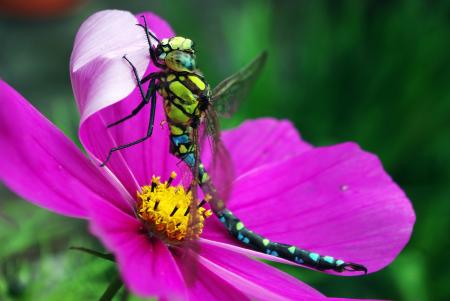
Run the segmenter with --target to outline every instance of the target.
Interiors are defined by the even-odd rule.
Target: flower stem
[[[77,247],[73,246],[68,249],[73,250],[84,252],[97,257],[107,260],[115,262],[115,259],[113,255],[112,254],[99,252],[88,248],[82,247]]]
[[[108,301],[112,300],[118,291],[119,291],[123,284],[121,279],[119,278],[121,277],[116,276],[115,278],[109,285],[103,294],[100,298],[99,301]]]

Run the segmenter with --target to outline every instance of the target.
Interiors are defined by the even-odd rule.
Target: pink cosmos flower
[[[110,148],[141,137],[146,130],[149,112],[143,112],[119,126],[107,130],[106,125],[129,113],[140,99],[128,66],[121,58],[125,54],[137,66],[140,76],[156,69],[150,65],[143,31],[134,25],[140,19],[125,11],[102,11],[90,17],[81,27],[76,38],[70,66],[73,88],[81,116],[79,135],[91,161],[69,139],[10,86],[0,80],[0,180],[14,192],[33,203],[59,214],[88,220],[92,231],[115,256],[123,281],[130,290],[139,296],[156,296],[162,299],[211,300],[319,300],[328,299],[317,291],[289,275],[249,257],[256,257],[288,263],[281,259],[248,250],[232,239],[219,221],[213,217],[206,220],[204,231],[199,241],[197,280],[188,286],[183,276],[187,265],[166,244],[142,231],[142,224],[135,214],[136,193],[142,186],[150,184],[153,174],[166,180],[177,167],[178,160],[169,153],[169,135],[167,127],[157,127],[148,141],[114,154],[107,169],[97,167]],[[251,229],[271,239],[365,265],[370,273],[385,267],[397,256],[410,238],[415,217],[411,204],[403,192],[385,172],[376,156],[363,151],[354,142],[316,148],[303,141],[291,123],[267,118],[244,122],[239,128],[223,132],[223,139],[236,166],[236,177],[227,206]],[[159,38],[172,37],[174,33],[165,21],[153,14],[145,13],[151,29]],[[165,119],[159,98],[155,125]]]

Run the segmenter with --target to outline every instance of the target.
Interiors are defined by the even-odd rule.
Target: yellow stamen
[[[202,232],[204,220],[212,214],[211,211],[204,208],[195,206],[196,210],[194,218],[190,213],[191,207],[191,203],[194,202],[191,191],[186,191],[182,185],[171,186],[171,182],[175,179],[176,173],[172,172],[168,181],[162,183],[159,177],[153,176],[151,185],[142,187],[140,192],[137,193],[137,214],[151,233],[168,243],[174,244],[182,242],[186,238],[198,238]],[[197,199],[194,203],[197,204]]]

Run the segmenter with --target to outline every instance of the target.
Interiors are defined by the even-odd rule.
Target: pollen
[[[207,197],[198,204],[198,200],[194,200],[191,191],[185,189],[182,185],[172,186],[172,182],[176,177],[176,173],[172,172],[169,179],[163,183],[159,177],[153,176],[152,181],[150,186],[143,186],[137,194],[137,214],[144,224],[149,233],[161,239],[169,244],[175,244],[183,242],[186,239],[195,239],[199,237],[203,230],[205,219],[212,215],[211,211],[201,207],[210,199]],[[190,213],[194,207],[194,214]]]

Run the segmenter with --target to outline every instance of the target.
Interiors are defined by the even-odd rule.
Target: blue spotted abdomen
[[[170,135],[171,147],[171,153],[173,154],[188,165],[191,170],[195,167],[195,157],[196,145],[192,143],[192,140],[186,130],[182,134],[178,135],[172,134]],[[201,162],[199,162],[198,175],[201,183],[205,182],[208,176]]]
[[[278,257],[319,270],[333,270],[338,272],[349,271],[362,271],[367,274],[367,270],[364,266],[357,264],[349,263],[331,256],[322,256],[317,253],[298,248],[298,247],[281,243],[273,242],[266,238],[247,229],[241,221],[228,209],[224,209],[219,212],[215,212],[219,219],[226,227],[231,234],[245,245],[254,250],[270,255]]]

